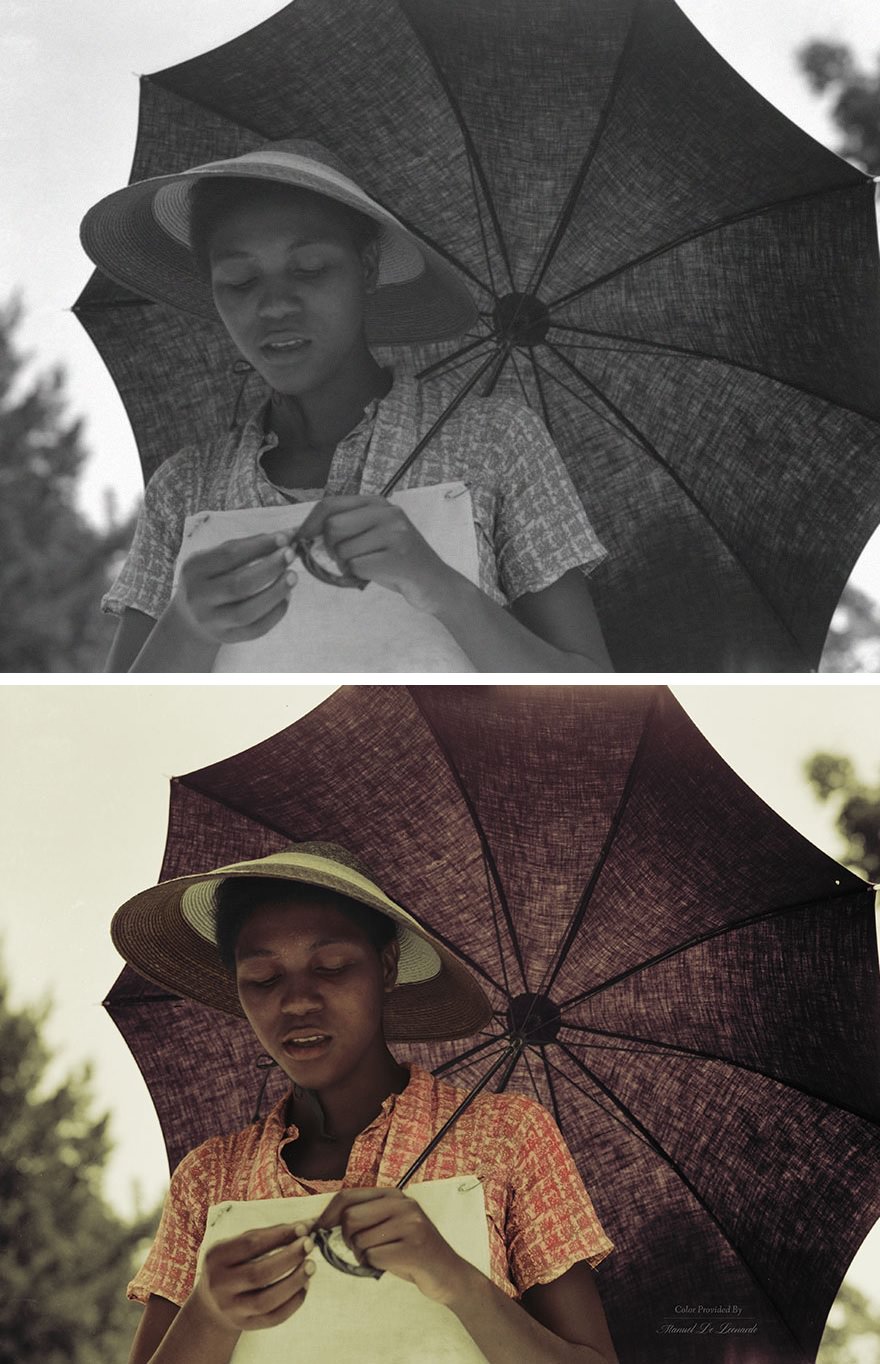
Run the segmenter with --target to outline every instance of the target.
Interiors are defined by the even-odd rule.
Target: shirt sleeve
[[[198,486],[197,451],[193,448],[185,448],[171,457],[158,468],[146,487],[143,506],[139,515],[131,547],[121,570],[102,602],[102,610],[120,616],[126,607],[132,607],[158,620],[172,596],[175,564],[182,541],[186,516],[198,507]]]
[[[550,586],[573,567],[590,573],[607,555],[594,530],[560,454],[539,416],[524,406],[514,406],[503,452],[499,452],[505,471],[495,529],[495,552],[501,586],[509,601]]]
[[[188,1299],[194,1287],[198,1254],[206,1227],[209,1208],[217,1199],[212,1172],[219,1156],[209,1141],[187,1155],[174,1172],[154,1241],[143,1265],[128,1286],[127,1292],[130,1299],[146,1303],[151,1294],[159,1295],[180,1306]]]
[[[586,1260],[594,1269],[614,1248],[605,1233],[562,1134],[549,1113],[536,1103],[529,1102],[525,1107],[519,1157],[512,1179],[512,1190],[507,1219],[507,1249],[510,1274],[520,1294],[536,1284],[552,1282],[578,1261]]]

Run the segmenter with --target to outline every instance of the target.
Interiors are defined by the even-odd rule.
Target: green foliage
[[[128,1225],[104,1202],[101,1192],[102,1171],[108,1154],[107,1119],[91,1116],[88,1071],[68,1078],[57,1088],[49,1089],[44,1081],[49,1055],[41,1035],[46,1010],[10,1008],[6,980],[0,977],[0,1090],[4,1123],[0,1129],[0,1364],[115,1364],[126,1359],[140,1310],[126,1301],[125,1289],[155,1218],[140,1217]]]
[[[880,59],[875,73],[864,70],[857,66],[849,47],[825,41],[811,41],[797,53],[798,61],[812,88],[818,93],[832,92],[834,99],[831,111],[832,117],[844,136],[839,153],[871,173],[880,173]]]
[[[864,875],[872,882],[880,882],[880,781],[871,786],[861,780],[851,760],[845,756],[827,753],[816,753],[805,765],[806,776],[820,800],[834,802],[838,807],[836,825],[847,845],[842,859],[854,870]]]
[[[880,1315],[860,1291],[848,1283],[844,1283],[833,1306],[817,1357],[817,1364],[880,1364]]]
[[[0,567],[0,672],[98,671],[103,668],[115,624],[100,613],[99,601],[110,580],[112,566],[132,536],[129,523],[100,530],[87,521],[75,506],[76,485],[86,453],[81,443],[81,423],[65,419],[64,377],[58,369],[25,384],[22,378],[23,359],[13,344],[21,308],[15,301],[0,309],[0,543],[4,544]]]

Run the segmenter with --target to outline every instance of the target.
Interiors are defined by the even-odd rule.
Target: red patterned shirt
[[[298,1128],[285,1124],[285,1098],[264,1119],[233,1135],[209,1139],[184,1158],[173,1175],[156,1238],[145,1263],[129,1287],[129,1296],[144,1302],[154,1293],[181,1305],[194,1286],[197,1256],[210,1206],[221,1202],[300,1196],[351,1187],[393,1187],[464,1097],[464,1093],[413,1066],[406,1089],[384,1100],[380,1114],[354,1141],[343,1181],[308,1180],[290,1173],[282,1155],[284,1147],[298,1136]],[[440,1179],[475,1173],[484,1185],[489,1236],[491,1279],[512,1298],[536,1284],[552,1282],[580,1259],[596,1266],[612,1249],[558,1127],[542,1106],[522,1095],[483,1093],[472,1103],[417,1172],[413,1180]]]

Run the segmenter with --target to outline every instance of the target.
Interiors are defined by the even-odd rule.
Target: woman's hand
[[[307,1256],[315,1246],[305,1223],[295,1223],[254,1230],[216,1244],[207,1253],[192,1295],[198,1306],[224,1331],[243,1331],[267,1328],[287,1320],[303,1303],[314,1264]]]
[[[179,581],[169,608],[186,631],[204,643],[216,646],[255,639],[267,633],[284,615],[297,575],[291,566],[295,555],[290,546],[290,534],[279,532],[229,540],[214,548],[193,554],[182,566]]]
[[[389,1272],[416,1285],[427,1298],[449,1305],[461,1293],[475,1271],[472,1266],[455,1252],[416,1202],[402,1191],[391,1188],[357,1188],[343,1190],[336,1194],[314,1225],[327,1228],[339,1226],[345,1241],[359,1261]]]
[[[307,540],[321,538],[342,569],[359,577],[400,593],[416,609],[434,613],[441,607],[450,579],[458,576],[431,547],[401,508],[376,495],[335,495],[324,498],[310,513],[297,532],[297,538]]]

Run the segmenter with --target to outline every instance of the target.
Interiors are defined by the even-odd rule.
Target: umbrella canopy
[[[622,670],[806,670],[817,666],[832,612],[852,566],[880,518],[880,286],[872,181],[789,123],[727,65],[669,0],[348,0],[297,0],[257,28],[205,55],[144,78],[133,180],[248,151],[264,139],[294,136],[320,140],[344,158],[365,188],[453,264],[474,295],[482,320],[459,344],[379,357],[430,375],[453,394],[488,361],[482,384],[522,396],[543,415],[610,555],[594,582],[599,611],[615,665]],[[236,393],[235,353],[221,328],[136,297],[96,273],[74,307],[121,389],[148,474],[175,449],[226,430]]]
[[[163,879],[271,852],[290,840],[331,839],[361,855],[387,893],[419,918],[473,970],[492,1001],[495,1021],[486,1033],[458,1043],[407,1045],[406,1056],[465,1087],[477,1081],[514,1034],[527,1042],[506,1083],[537,1098],[555,1114],[617,1251],[600,1270],[600,1286],[622,1363],[800,1364],[814,1358],[827,1313],[847,1264],[880,1212],[880,1001],[872,891],[777,817],[719,758],[666,690],[651,688],[504,688],[463,686],[346,688],[289,728],[242,754],[174,780]],[[258,1048],[246,1025],[156,989],[125,968],[106,1003],[144,1072],[162,1124],[172,1165],[198,1140],[248,1123],[259,1083]],[[684,1308],[736,1309],[746,1335],[719,1337],[712,1355],[703,1335],[677,1333]]]

